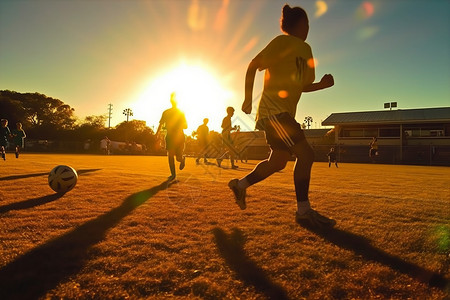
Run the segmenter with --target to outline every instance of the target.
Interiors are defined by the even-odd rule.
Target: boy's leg
[[[228,150],[225,148],[221,150],[223,152],[219,152],[219,154],[216,160],[217,160],[217,163],[220,168],[221,166],[221,164],[224,158],[226,158],[228,154]]]
[[[171,174],[171,176],[169,176],[169,179],[175,179],[176,175],[175,166],[175,157],[174,159],[175,154],[173,150],[169,150],[168,153],[168,159],[169,167]]]
[[[228,146],[228,150],[229,148],[228,153],[229,151],[230,160],[232,168],[237,168],[237,166],[235,164],[235,150],[231,144],[229,145]]]
[[[15,155],[17,159],[19,156],[19,152],[20,148],[19,145],[16,145],[15,150]]]
[[[179,151],[178,153],[177,151],[176,160],[180,163],[179,168],[181,170],[183,170],[185,166],[185,158],[182,151]]]
[[[184,149],[184,143],[182,144],[180,144],[178,148],[177,148],[175,153],[177,162],[180,162],[179,169],[182,170],[184,169],[185,165],[185,156],[183,155]]]
[[[247,175],[243,178],[239,180],[241,186],[246,188],[263,180],[271,175],[276,172],[280,171],[284,169],[291,156],[290,152],[282,150],[272,150],[270,155],[268,159],[262,161]]]
[[[204,143],[200,141],[198,145],[199,149],[198,150],[196,161],[197,165],[199,163],[200,159],[204,157],[205,156],[205,152]]]
[[[314,154],[313,150],[305,139],[294,145],[291,150],[295,154],[297,158],[294,169],[294,182],[297,200],[297,204],[296,221],[300,224],[306,226],[321,227],[325,227],[327,228],[332,227],[336,224],[335,220],[326,217],[320,214],[311,208],[308,195],[309,193],[310,178],[311,170],[314,159]]]
[[[245,209],[246,207],[245,196],[246,198],[246,188],[254,184],[263,180],[268,177],[274,173],[283,169],[286,165],[291,156],[288,151],[280,150],[272,150],[269,158],[261,162],[255,167],[253,171],[241,179],[234,179],[230,181],[228,185],[233,192],[235,197],[236,202],[241,209]]]
[[[5,147],[3,146],[1,146],[1,154],[3,159],[6,160],[5,149]]]
[[[302,141],[296,144],[292,148],[292,152],[297,156],[296,162],[294,168],[294,182],[296,193],[297,198],[297,202],[309,202],[308,194],[309,190],[310,176],[312,166],[314,159],[314,154],[313,150],[310,146],[306,140],[302,140]],[[309,205],[303,204],[307,206]]]
[[[208,162],[207,161],[208,145],[208,143],[207,142],[203,142],[203,144],[201,152],[201,156],[203,159],[204,163]]]

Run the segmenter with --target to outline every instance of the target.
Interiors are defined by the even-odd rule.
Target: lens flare
[[[371,17],[374,13],[374,7],[372,3],[370,2],[365,2],[361,4],[363,5],[362,6],[365,13],[366,17],[367,18]]]
[[[450,249],[450,227],[442,225],[440,226],[436,226],[434,229],[434,235],[437,246],[440,251],[444,252],[448,252]]]
[[[278,96],[283,99],[287,98],[288,96],[288,92],[285,90],[281,90],[278,92]]]
[[[327,12],[328,8],[327,4],[326,2],[322,0],[318,0],[317,2],[316,0],[316,8],[315,17],[318,18],[325,14]]]
[[[358,39],[362,40],[366,40],[374,36],[379,30],[379,28],[375,26],[370,26],[372,27],[366,27],[359,29],[357,35],[358,35]]]
[[[357,12],[357,17],[360,19],[367,19],[371,17],[374,14],[375,10],[374,6],[371,2],[365,1],[358,7]]]
[[[308,67],[313,68],[315,68],[318,64],[318,63],[317,59],[313,58],[309,58],[311,59],[308,59],[307,63]]]
[[[259,38],[257,37],[252,37],[249,41],[243,48],[243,52],[247,53],[251,51],[257,44],[259,40]]]
[[[225,29],[228,18],[228,12],[229,0],[223,0],[222,3],[222,5],[218,12],[215,20],[214,27],[215,30],[220,32],[224,30]]]
[[[188,10],[187,21],[189,28],[190,28],[195,31],[201,30],[205,28],[206,24],[206,18],[207,12],[205,7],[201,7],[198,2],[198,0],[192,0]]]

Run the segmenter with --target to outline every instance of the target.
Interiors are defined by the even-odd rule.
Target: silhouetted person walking
[[[168,155],[169,166],[171,174],[168,178],[168,180],[173,180],[176,178],[175,163],[175,159],[180,162],[179,169],[182,170],[185,166],[185,159],[184,155],[185,139],[184,131],[187,127],[187,123],[183,112],[177,108],[177,103],[175,97],[175,93],[172,93],[170,101],[172,105],[172,107],[164,111],[162,114],[158,128],[156,132],[156,137],[160,133],[161,129],[165,129],[166,133],[165,140],[165,145]]]

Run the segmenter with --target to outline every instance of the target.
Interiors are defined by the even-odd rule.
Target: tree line
[[[151,128],[147,126],[145,121],[137,120],[125,121],[112,128],[105,128],[107,118],[106,115],[97,115],[88,116],[81,120],[74,115],[74,108],[60,100],[38,93],[22,93],[6,90],[0,90],[0,118],[9,120],[10,127],[15,128],[16,122],[21,122],[27,134],[27,138],[38,140],[49,140],[66,141],[82,143],[88,140],[94,141],[99,141],[107,136],[112,140],[133,142],[144,145],[150,151],[159,148],[157,144],[154,132]]]

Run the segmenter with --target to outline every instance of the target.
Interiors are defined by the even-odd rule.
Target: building
[[[368,154],[369,145],[373,137],[377,137],[379,145],[379,156],[376,160],[382,163],[396,163],[442,165],[450,165],[450,107],[440,107],[441,108],[406,109],[360,112],[333,113],[321,123],[325,126],[334,126],[334,144],[339,148],[341,156],[339,160],[350,162],[369,162]]]

